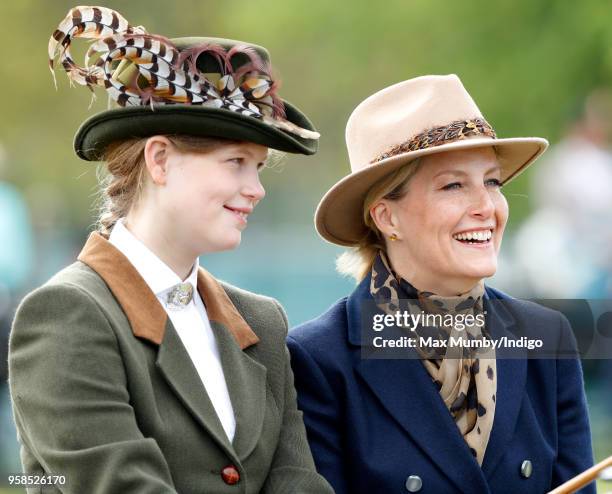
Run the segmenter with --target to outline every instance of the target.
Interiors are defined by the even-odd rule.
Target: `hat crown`
[[[483,117],[481,112],[456,74],[442,76],[432,75],[419,77],[398,83],[375,93],[358,105],[349,117],[346,130],[346,142],[352,171],[356,172],[371,165],[371,162],[391,148],[433,128],[447,125],[456,121]]]
[[[270,63],[270,55],[267,49],[259,45],[248,42],[224,38],[208,37],[191,37],[170,38],[170,41],[181,51],[205,45],[216,45],[221,47],[227,51],[240,46],[247,47],[255,52],[264,63]],[[197,58],[197,68],[203,73],[218,72],[219,68],[219,61],[214,58],[210,53],[204,53]],[[232,67],[234,70],[243,65],[250,63],[252,61],[243,53],[238,52],[231,60]]]

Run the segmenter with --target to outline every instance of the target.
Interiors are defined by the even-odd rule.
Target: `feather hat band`
[[[199,37],[171,39],[148,33],[143,26],[132,26],[119,13],[104,7],[81,6],[72,8],[49,39],[49,66],[53,75],[56,58],[66,72],[70,81],[87,87],[93,92],[95,87],[102,87],[117,107],[94,115],[83,123],[76,134],[74,144],[77,155],[86,160],[99,160],[108,144],[130,137],[145,137],[157,134],[184,134],[209,136],[254,142],[282,151],[313,155],[317,149],[319,135],[303,113],[277,95],[278,83],[272,76],[268,52],[262,47],[232,40]],[[73,38],[88,38],[93,41],[86,54],[84,66],[77,65],[69,52]]]
[[[424,76],[408,80],[383,89],[360,103],[349,118],[346,130],[346,140],[352,172],[339,181],[325,194],[316,211],[315,222],[318,233],[326,240],[344,246],[356,246],[369,233],[363,217],[364,200],[372,186],[411,161],[423,156],[462,149],[493,147],[502,170],[501,177],[504,184],[513,179],[545,151],[548,145],[547,139],[532,137],[510,138],[500,139],[481,113],[477,106],[456,75]]]

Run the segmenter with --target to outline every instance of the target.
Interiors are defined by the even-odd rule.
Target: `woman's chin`
[[[460,277],[464,277],[471,280],[479,280],[493,276],[497,270],[497,259],[490,256],[479,256],[476,258],[463,256],[460,258],[455,258],[453,263],[455,268],[453,271]]]
[[[473,265],[469,266],[469,265],[464,266],[463,272],[468,276],[473,279],[479,280],[493,276],[496,272],[497,268],[497,263],[481,263],[483,264]]]
[[[206,249],[201,252],[203,253],[214,253],[219,252],[230,251],[238,248],[241,243],[241,234],[238,230],[238,232],[226,236],[222,239],[215,239],[215,241],[207,243]]]
[[[227,239],[223,245],[219,250],[224,251],[234,250],[235,249],[239,247],[241,243],[241,237],[240,232],[238,235],[233,238],[231,238]]]

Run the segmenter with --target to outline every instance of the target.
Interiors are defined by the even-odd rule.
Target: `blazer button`
[[[222,469],[221,474],[223,480],[226,484],[230,485],[234,485],[240,481],[240,475],[238,471],[234,465],[228,465]]]
[[[422,480],[419,476],[415,475],[410,475],[407,479],[405,483],[405,486],[408,492],[417,492],[421,490],[422,486]]]
[[[527,479],[528,478],[530,477],[533,471],[533,466],[531,461],[529,460],[524,460],[521,465],[520,470],[521,476]]]

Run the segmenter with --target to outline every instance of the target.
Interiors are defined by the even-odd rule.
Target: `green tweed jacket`
[[[296,398],[285,340],[288,322],[278,302],[219,282],[201,268],[198,277],[198,290],[204,301],[216,338],[236,420],[236,435],[230,444],[194,366],[166,312],[127,258],[99,233],[92,233],[77,260],[23,300],[16,315],[9,342],[9,381],[14,416],[21,445],[21,458],[24,472],[33,475],[63,475],[66,480],[64,486],[27,488],[29,493],[56,492],[86,494],[237,493],[333,493],[331,487],[316,472]]]

